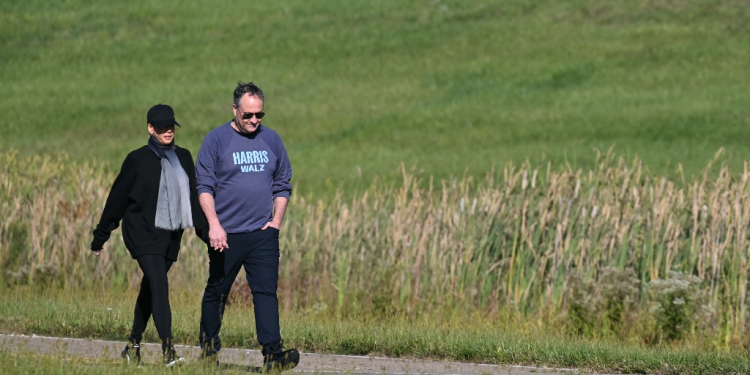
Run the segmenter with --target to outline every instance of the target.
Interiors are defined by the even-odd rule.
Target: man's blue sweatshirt
[[[252,135],[243,135],[234,130],[229,122],[211,131],[205,138],[198,153],[196,165],[196,184],[198,195],[209,192],[214,198],[216,211],[221,225],[227,233],[248,233],[259,229],[272,219],[273,199],[280,197],[289,198],[292,188],[290,181],[292,177],[291,165],[281,138],[276,132],[262,125]]]

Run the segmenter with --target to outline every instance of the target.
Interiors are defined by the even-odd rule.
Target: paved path
[[[573,369],[559,369],[504,365],[495,365],[442,361],[433,361],[417,359],[398,359],[379,357],[301,353],[300,364],[291,372],[299,374],[316,373],[330,374],[347,373],[360,375],[367,374],[386,374],[403,375],[407,374],[468,375],[503,374],[524,375],[581,373]],[[0,335],[0,349],[44,354],[53,353],[79,357],[118,360],[120,351],[125,347],[125,342],[18,335]],[[262,362],[262,355],[256,350],[223,348],[220,353],[220,362],[246,366],[259,366]],[[160,356],[161,344],[145,344],[142,350],[144,362],[156,363]],[[199,355],[199,348],[195,346],[176,345],[177,352],[188,361],[195,361]]]

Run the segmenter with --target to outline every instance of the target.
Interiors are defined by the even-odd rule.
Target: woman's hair
[[[240,81],[234,91],[234,106],[239,107],[240,100],[245,94],[249,94],[251,96],[256,96],[264,102],[264,95],[261,89],[256,85],[252,82],[244,83]]]

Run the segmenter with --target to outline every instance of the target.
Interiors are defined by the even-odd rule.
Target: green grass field
[[[649,0],[614,2],[599,0],[545,1],[286,1],[240,4],[229,1],[137,1],[122,3],[73,0],[53,2],[7,0],[0,5],[1,145],[36,154],[63,149],[77,159],[105,159],[115,170],[128,151],[146,143],[145,111],[158,102],[172,104],[182,125],[177,142],[196,153],[207,131],[230,119],[231,92],[238,80],[254,80],[266,91],[268,115],[264,123],[280,132],[289,150],[299,194],[318,195],[347,181],[347,187],[369,182],[374,175],[388,175],[404,161],[440,178],[465,172],[477,175],[508,160],[547,160],[584,166],[593,161],[592,148],[614,149],[627,158],[638,154],[654,172],[673,172],[680,163],[689,175],[698,172],[721,146],[726,148],[728,162],[737,168],[750,154],[744,143],[750,136],[750,96],[745,93],[750,74],[749,8],[745,1]]]

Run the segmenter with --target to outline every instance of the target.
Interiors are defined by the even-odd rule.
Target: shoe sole
[[[168,368],[180,363],[184,361],[184,358],[180,357],[177,358],[165,364],[165,367]]]

